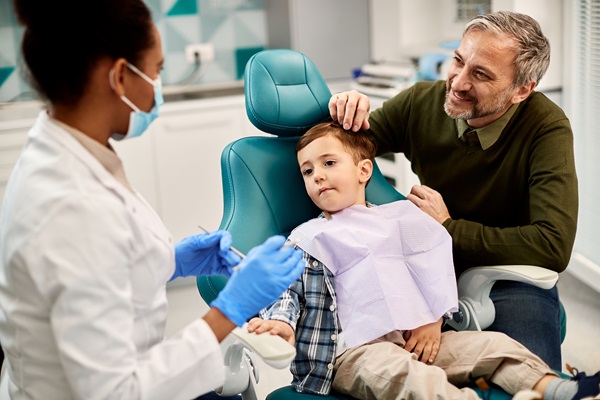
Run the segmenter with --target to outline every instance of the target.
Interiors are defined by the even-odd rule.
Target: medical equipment
[[[230,250],[232,240],[230,232],[220,230],[204,234],[196,234],[188,236],[184,238],[175,245],[175,271],[171,279],[179,277],[222,274],[230,277],[234,267],[240,264],[241,259],[237,254]]]
[[[256,127],[279,137],[246,137],[233,142],[223,150],[221,160],[224,195],[224,213],[220,228],[231,232],[237,249],[248,250],[265,238],[275,234],[287,235],[297,226],[321,213],[306,194],[295,156],[295,146],[298,136],[314,125],[329,118],[328,104],[331,93],[313,63],[303,54],[290,50],[267,50],[253,56],[246,66],[245,84],[246,106],[249,118]],[[367,200],[376,205],[406,199],[388,183],[375,163],[372,177],[367,189]],[[200,294],[208,303],[226,283],[225,277],[199,277],[197,281]],[[310,395],[297,393],[290,385],[270,393],[266,400],[311,399]],[[489,280],[507,279],[511,271],[500,271],[495,267],[476,268],[471,272],[476,275],[480,272],[497,276],[487,276]],[[510,398],[503,391],[492,389],[491,399]],[[332,392],[329,396],[319,398],[323,400],[349,398]],[[547,270],[533,266],[530,271]],[[464,307],[463,316],[471,310]],[[472,294],[468,294],[469,298],[478,298]],[[523,279],[514,274],[516,280]],[[461,286],[459,282],[459,299]]]
[[[234,252],[236,254],[242,259],[243,259],[247,256],[246,255],[235,248],[236,247],[230,246],[230,250]],[[202,227],[203,226],[198,225],[198,229],[199,228],[204,232],[208,234],[210,233],[209,231]],[[235,268],[238,266],[234,267]]]
[[[391,98],[414,83],[417,73],[416,66],[411,63],[408,59],[404,62],[397,62],[371,63],[365,64],[355,72],[354,78],[350,84],[351,89],[355,89],[364,94],[387,98]]]
[[[446,322],[457,330],[484,330],[493,323],[495,314],[494,305],[489,296],[492,287],[497,280],[521,281],[545,289],[551,289],[556,283],[559,277],[556,272],[543,268],[527,265],[503,265],[501,266],[493,266],[472,268],[464,272],[461,276],[458,283],[459,301],[459,312],[454,314],[454,318]]]
[[[237,340],[226,348],[224,359],[226,379],[222,387],[215,388],[215,392],[222,396],[230,396],[241,394],[244,400],[258,400],[256,393],[256,386],[259,381],[259,373],[252,354],[254,353],[260,356],[266,364],[274,368],[281,369],[288,367],[295,356],[296,352],[295,347],[280,337],[265,333],[261,334],[249,333],[246,324],[234,329],[230,335]]]
[[[232,396],[242,393],[244,400],[258,400],[255,387],[259,380],[259,375],[252,353],[258,354],[266,364],[278,369],[288,368],[296,353],[295,347],[280,337],[271,335],[267,333],[261,334],[249,333],[245,324],[241,327],[235,328],[230,335],[238,340],[226,348],[224,357],[225,373],[226,377],[225,382],[221,387],[215,388],[215,392],[222,396]],[[246,255],[231,246],[230,249],[242,259],[246,259]],[[281,247],[293,246],[295,242],[287,241]],[[232,269],[235,271],[240,269],[241,263]],[[210,232],[198,225],[200,229],[209,234]]]
[[[281,249],[286,239],[281,236],[271,236],[261,244],[253,248],[241,262],[238,269],[232,272],[227,284],[210,305],[217,308],[231,321],[239,327],[265,307],[269,305],[294,281],[299,277],[305,266],[301,251],[293,249]]]
[[[230,246],[230,250],[232,251],[242,259],[246,259],[246,255],[232,246]],[[296,245],[298,241],[292,240],[287,240],[282,246],[282,248],[285,247],[295,246]],[[202,231],[208,234],[210,233],[210,232],[201,226],[197,225]],[[233,271],[234,271],[240,268],[240,265],[236,265],[238,266],[233,267]]]

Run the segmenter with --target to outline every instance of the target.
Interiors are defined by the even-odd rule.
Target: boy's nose
[[[314,177],[315,182],[318,182],[324,179],[324,174],[322,174],[319,170],[315,170],[313,174],[313,179]]]

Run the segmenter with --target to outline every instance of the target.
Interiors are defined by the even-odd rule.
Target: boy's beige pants
[[[405,343],[400,332],[394,332],[372,342],[345,351],[336,361],[333,388],[339,392],[348,394],[359,399],[387,400],[392,399],[422,399],[426,400],[439,399],[480,399],[474,390],[467,388],[458,388],[471,384],[480,377],[501,387],[510,394],[514,394],[520,390],[531,389],[546,374],[556,375],[543,361],[517,342],[502,333],[474,331],[442,332],[440,349],[435,362],[430,365],[418,361],[416,355],[403,349]]]

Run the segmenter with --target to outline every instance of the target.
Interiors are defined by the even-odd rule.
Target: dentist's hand
[[[359,129],[368,130],[370,126],[368,121],[370,109],[370,102],[367,96],[356,91],[356,90],[333,94],[329,101],[328,105],[332,119],[342,125],[345,130],[351,130],[356,133]]]
[[[230,277],[233,267],[241,263],[241,258],[230,249],[232,241],[231,235],[228,231],[218,230],[213,232],[193,235],[187,237],[181,240],[175,247],[175,256],[176,268],[171,280],[180,277],[221,274]]]
[[[290,246],[282,247],[285,242],[284,236],[273,236],[262,244],[252,249],[241,263],[240,268],[234,271],[226,285],[215,300],[211,303],[211,307],[217,308],[228,318],[238,326],[242,326],[248,319],[254,316],[262,309],[268,306],[278,298],[300,275],[303,271],[305,266],[301,251]]]

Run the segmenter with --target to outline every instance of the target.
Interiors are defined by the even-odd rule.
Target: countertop
[[[192,105],[197,106],[202,103],[208,107],[213,106],[217,106],[229,103],[243,104],[244,100],[244,89],[243,80],[212,84],[193,85],[182,87],[165,86],[163,89],[163,95],[165,99],[165,104],[163,107],[167,110],[173,107],[185,107],[185,103],[188,102]],[[43,102],[32,100],[24,101],[9,103],[0,103],[0,122],[7,123],[11,123],[11,121],[19,121],[35,119],[43,107]],[[350,86],[350,80],[339,80],[327,82],[332,93],[349,90]]]

